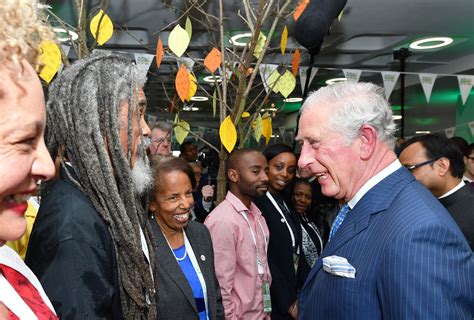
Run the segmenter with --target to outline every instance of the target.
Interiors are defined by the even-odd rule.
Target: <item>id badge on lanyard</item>
[[[268,281],[264,280],[262,280],[262,287],[263,299],[264,313],[271,313],[272,309],[270,293],[270,285]]]

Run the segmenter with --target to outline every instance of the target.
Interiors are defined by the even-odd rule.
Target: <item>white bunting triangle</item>
[[[135,59],[137,68],[146,76],[148,72],[150,66],[155,56],[150,54],[139,53],[135,53]]]
[[[420,82],[424,91],[427,102],[429,103],[432,91],[437,75],[435,74],[428,74],[420,73],[419,76]]]
[[[300,82],[301,88],[301,92],[304,93],[304,89],[307,77],[307,71],[309,67],[305,66],[300,66],[299,69]],[[311,83],[313,80],[318,71],[318,68],[314,67],[313,67],[311,71],[310,79],[309,81],[308,88],[311,84]]]
[[[361,70],[349,69],[343,69],[343,72],[347,81],[355,83],[359,82],[360,76],[362,71]]]
[[[469,122],[469,126],[471,133],[472,136],[474,136],[474,120],[473,122]]]
[[[153,126],[155,124],[157,117],[152,115],[148,115],[148,121],[147,121],[149,126]]]
[[[399,77],[400,73],[398,72],[391,72],[385,71],[387,72],[381,72],[383,80],[386,98],[388,101],[392,92]]]
[[[466,75],[459,75],[457,76],[460,90],[462,99],[462,103],[464,106],[466,102],[470,93],[474,80],[474,76]]]
[[[447,138],[452,138],[454,135],[455,131],[455,127],[450,127],[452,128],[447,128],[445,129],[445,133]]]
[[[266,93],[268,93],[270,89],[269,87],[268,80],[270,76],[278,67],[278,65],[274,64],[265,64],[261,63],[259,66],[259,72],[261,76],[262,80]]]

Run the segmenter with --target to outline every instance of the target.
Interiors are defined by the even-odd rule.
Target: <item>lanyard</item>
[[[294,250],[296,246],[296,244],[295,237],[293,231],[288,222],[280,207],[277,203],[273,197],[270,192],[267,191],[266,195],[272,203],[273,205],[280,214],[282,218],[282,222],[285,222],[286,225],[290,234],[292,242],[292,246]],[[284,205],[286,206],[285,202]]]
[[[185,242],[185,247],[189,257],[197,275],[202,288],[205,302],[206,311],[207,319],[209,319],[209,313],[208,302],[207,289],[203,274],[198,263],[192,247],[189,242],[189,241],[183,228],[183,234]]]
[[[1,302],[16,315],[19,319],[34,320],[38,319],[34,312],[30,308],[6,279],[1,273],[0,276],[0,302]]]
[[[257,241],[256,236],[245,211],[240,211],[240,214],[243,216],[247,223],[249,228],[256,251],[256,257],[258,272],[258,274],[263,276],[264,272],[264,269],[263,260],[258,251]],[[261,220],[257,220],[258,223],[265,243],[264,242],[265,258],[267,255],[267,248],[268,242],[262,225],[260,221]]]

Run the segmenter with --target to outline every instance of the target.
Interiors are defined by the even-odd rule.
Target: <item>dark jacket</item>
[[[116,257],[114,244],[108,228],[89,200],[82,192],[75,188],[62,170],[60,179],[56,181],[47,195],[42,202],[30,237],[29,244],[25,261],[38,278],[51,301],[60,319],[123,319],[119,294],[119,288]]]

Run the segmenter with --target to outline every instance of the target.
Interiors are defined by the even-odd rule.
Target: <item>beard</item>
[[[135,192],[139,195],[144,195],[147,190],[152,188],[153,184],[153,179],[152,170],[149,164],[145,159],[146,155],[144,156],[143,150],[145,150],[146,140],[140,147],[140,151],[135,164],[131,171],[131,176]]]

